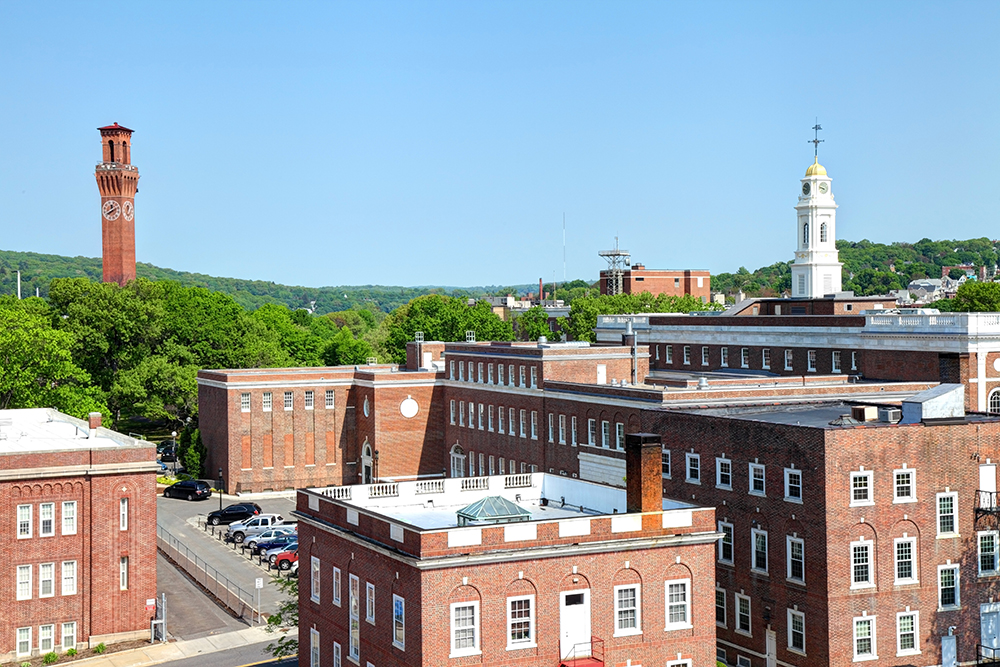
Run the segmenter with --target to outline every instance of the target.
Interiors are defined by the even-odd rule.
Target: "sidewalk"
[[[283,635],[279,633],[267,633],[262,626],[227,633],[214,635],[191,640],[152,644],[146,647],[75,661],[73,666],[84,665],[88,667],[135,667],[162,663],[264,642],[273,642]],[[260,660],[267,659],[263,653]]]

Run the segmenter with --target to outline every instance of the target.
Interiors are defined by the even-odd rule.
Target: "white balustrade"
[[[505,488],[515,488],[530,487],[532,486],[531,475],[530,473],[525,473],[523,474],[505,475]]]
[[[415,494],[417,495],[437,493],[444,493],[444,479],[436,479],[438,480],[422,481],[415,482]]]
[[[399,492],[398,483],[381,483],[369,485],[369,498],[399,497]]]

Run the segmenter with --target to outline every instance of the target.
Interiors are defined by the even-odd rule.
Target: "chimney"
[[[541,301],[543,300],[543,279],[541,278],[540,277],[539,282],[538,300]]]
[[[662,511],[662,492],[661,459],[662,443],[660,435],[649,433],[637,433],[625,435],[626,463],[626,487],[627,513]]]
[[[101,427],[102,419],[102,414],[99,412],[90,412],[88,415],[88,423],[89,429],[88,438],[92,438],[96,436],[96,430]]]

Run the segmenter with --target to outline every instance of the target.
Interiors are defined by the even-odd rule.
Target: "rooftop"
[[[891,427],[894,423],[878,421],[870,421],[858,423],[830,424],[843,416],[851,414],[851,408],[862,403],[837,400],[825,402],[793,403],[776,405],[736,406],[721,408],[711,408],[697,411],[697,413],[743,420],[826,429],[870,427]],[[864,405],[900,408],[901,400],[897,397],[886,396],[884,401],[879,401],[877,397],[867,396],[864,401]],[[1000,421],[1000,416],[971,413],[964,416],[969,422]],[[916,394],[902,399],[907,401],[921,394]]]
[[[0,455],[46,451],[149,446],[149,444],[104,428],[98,428],[92,434],[86,422],[49,408],[0,410]]]

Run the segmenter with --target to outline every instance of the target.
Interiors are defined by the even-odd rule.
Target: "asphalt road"
[[[263,650],[268,642],[246,646],[164,663],[173,667],[241,667],[251,665],[257,665],[261,667],[295,667],[298,663],[297,657],[285,658],[279,660],[270,658]]]
[[[234,618],[231,613],[206,594],[184,573],[168,561],[161,553],[157,556],[157,581],[158,593],[166,594],[167,606],[167,632],[172,637],[185,640],[248,628],[247,622]]]

